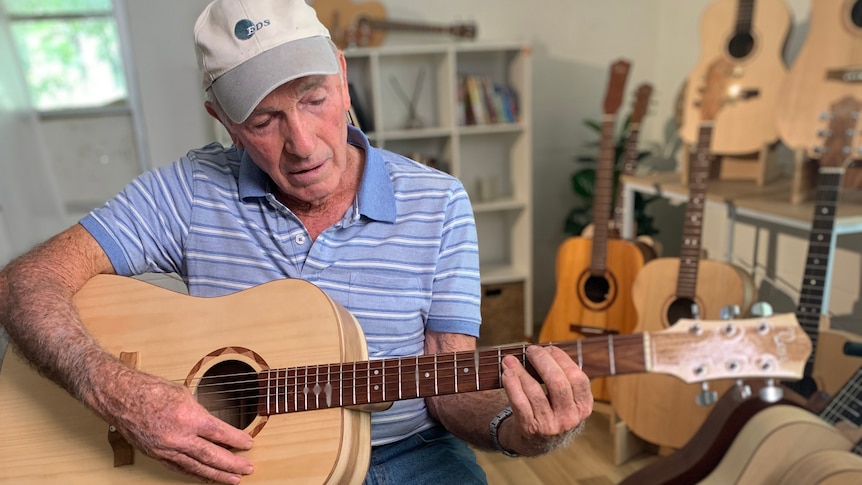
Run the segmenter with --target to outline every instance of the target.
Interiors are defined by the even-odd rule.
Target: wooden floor
[[[656,455],[648,453],[641,454],[619,466],[614,466],[613,451],[614,446],[610,431],[609,416],[595,411],[588,420],[584,430],[569,447],[535,458],[510,458],[498,453],[477,451],[478,461],[485,471],[490,485],[523,485],[527,484],[564,485],[607,485],[616,484],[625,477],[656,459]]]

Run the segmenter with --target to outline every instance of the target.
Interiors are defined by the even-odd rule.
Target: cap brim
[[[226,72],[212,83],[212,88],[216,98],[230,119],[236,123],[243,123],[259,103],[272,91],[285,83],[298,78],[311,75],[331,75],[339,72],[338,61],[328,38],[321,36],[295,40],[275,47],[261,53]]]

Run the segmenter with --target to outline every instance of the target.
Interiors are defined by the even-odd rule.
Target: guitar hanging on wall
[[[454,38],[475,39],[478,30],[474,23],[457,23],[449,25],[433,25],[424,23],[388,20],[385,7],[382,3],[375,1],[353,2],[349,0],[314,0],[312,5],[320,20],[329,31],[333,42],[341,49],[349,47],[375,47],[382,44],[388,31],[437,33],[448,34]]]
[[[615,131],[616,115],[621,103],[630,66],[630,62],[619,60],[611,65],[601,124],[600,150],[596,173],[593,207],[593,237],[569,237],[559,246],[556,263],[557,286],[554,300],[539,333],[539,342],[552,342],[569,340],[591,335],[632,333],[637,317],[631,297],[632,282],[645,261],[644,253],[633,242],[610,237],[609,225],[614,185],[615,157]],[[598,400],[608,400],[604,379],[593,379],[592,386],[594,397]]]
[[[815,391],[836,392],[850,378],[853,383],[853,369],[862,365],[862,357],[845,355],[845,344],[855,342],[848,333],[822,329],[821,320],[825,318],[824,291],[827,275],[825,269],[830,266],[835,217],[848,153],[856,149],[853,134],[858,132],[856,118],[862,107],[858,101],[848,98],[835,103],[831,108],[831,117],[827,127],[817,128],[821,142],[811,149],[822,155],[807,256],[796,316],[814,345],[814,351],[806,364],[806,370],[802,380],[783,383],[783,395],[779,401],[767,401],[760,396],[754,382],[746,384],[755,391],[745,398],[744,388],[738,386],[723,395],[694,437],[681,449],[646,466],[623,480],[620,485],[683,484],[699,482],[717,467],[748,421],[763,410],[778,405],[801,407],[816,403],[819,398]],[[842,379],[833,389],[826,385],[835,380]]]
[[[515,355],[535,375],[526,358],[526,344],[449,353],[369,360],[364,334],[352,314],[311,283],[297,279],[278,280],[222,297],[206,298],[187,296],[132,278],[103,274],[91,279],[74,297],[85,328],[109,353],[130,358],[140,370],[183,385],[214,415],[256,437],[252,450],[237,452],[254,461],[256,471],[241,483],[282,485],[357,484],[364,480],[370,456],[370,415],[368,406],[402,400],[502,388],[502,357]],[[39,375],[13,348],[5,354],[0,373],[0,483],[16,485],[118,483],[131,485],[200,482],[169,470],[158,462],[142,455],[116,463],[110,426],[52,382]],[[663,372],[691,382],[728,377],[798,379],[812,346],[791,313],[767,318],[727,322],[683,321],[675,328],[649,334],[597,337],[557,344],[592,377],[635,372]]]
[[[784,0],[716,0],[707,7],[701,18],[701,60],[690,73],[689,79],[694,81],[687,84],[680,137],[689,146],[696,146],[699,132],[700,110],[696,103],[700,100],[700,83],[712,60],[722,56],[733,64],[733,84],[760,91],[758,97],[747,102],[727,104],[715,118],[712,136],[712,153],[726,155],[743,155],[757,152],[779,140],[774,121],[780,90],[787,71],[782,54],[791,24],[791,13]]]
[[[680,318],[700,317],[710,319],[720,319],[724,308],[735,306],[745,315],[754,299],[755,287],[752,277],[741,269],[728,263],[701,259],[704,216],[711,159],[710,145],[713,119],[729,98],[750,96],[747,91],[730,92],[733,64],[724,57],[719,57],[707,71],[701,103],[701,124],[697,150],[690,162],[689,198],[686,207],[680,256],[676,258],[658,258],[647,263],[636,276],[632,290],[632,297],[639,316],[635,332],[673,327]],[[698,386],[686,386],[660,378],[642,379],[633,376],[612,378],[609,383],[611,402],[615,411],[632,432],[650,443],[675,449],[684,445],[697,430],[711,409],[695,403],[702,392]],[[716,390],[727,389],[731,383],[721,382],[714,385]],[[671,275],[677,275],[676,282]]]

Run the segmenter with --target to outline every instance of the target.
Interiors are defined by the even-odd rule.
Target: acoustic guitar
[[[475,23],[457,23],[450,25],[433,25],[424,23],[388,20],[385,7],[382,3],[375,1],[353,2],[349,0],[314,0],[312,5],[320,20],[329,31],[333,42],[341,49],[349,47],[375,47],[382,44],[388,31],[439,33],[448,34],[456,38],[474,39],[478,33]]]
[[[86,329],[109,351],[153,375],[184,384],[213,414],[256,437],[253,449],[240,452],[255,462],[255,473],[243,479],[243,484],[358,484],[364,480],[370,454],[370,415],[357,407],[408,399],[501,388],[502,357],[513,354],[527,366],[526,344],[452,353],[368,360],[363,333],[352,315],[313,284],[297,279],[279,280],[218,298],[190,297],[132,278],[103,275],[92,278],[74,298]],[[12,348],[5,355],[0,375],[0,483],[29,484],[57,483],[72,484],[114,483],[135,484],[198,483],[190,478],[173,472],[145,456],[120,457],[111,450],[116,432],[54,384],[38,375]],[[687,321],[661,332],[621,336],[608,335],[559,344],[589,375],[602,376],[634,372],[665,372],[689,382],[732,377],[799,379],[812,344],[790,313],[769,318],[724,322]]]
[[[814,343],[814,351],[806,364],[803,380],[783,383],[783,395],[777,402],[761,399],[757,383],[746,384],[753,392],[743,394],[744,386],[736,387],[722,396],[702,426],[688,443],[673,454],[655,461],[626,478],[620,485],[685,484],[698,482],[708,475],[719,463],[746,423],[759,412],[774,405],[805,407],[817,407],[824,394],[835,395],[862,365],[858,352],[845,352],[848,346],[858,345],[862,338],[845,332],[825,329],[824,294],[826,269],[831,263],[835,215],[842,183],[846,154],[855,145],[854,136],[859,102],[845,98],[831,107],[832,116],[827,125],[820,129],[822,143],[817,151],[822,155],[807,256],[796,315],[799,322]]]
[[[806,455],[795,463],[789,465],[784,474],[775,485],[842,485],[862,483],[862,456],[842,450],[822,450]]]
[[[752,277],[739,268],[724,262],[701,260],[704,212],[710,170],[712,121],[729,97],[748,95],[745,90],[730,92],[733,64],[722,56],[711,65],[706,78],[702,101],[701,126],[696,156],[690,161],[689,197],[686,208],[680,256],[676,258],[662,257],[646,263],[634,280],[632,296],[638,317],[636,332],[656,330],[673,326],[681,318],[699,317],[710,319],[721,319],[723,308],[734,305],[745,315],[754,298],[754,283]],[[649,442],[674,449],[682,447],[700,427],[710,408],[696,404],[702,390],[700,386],[687,386],[656,376],[648,376],[644,379],[622,377],[612,379],[609,383],[612,407],[634,434]],[[713,383],[716,391],[727,390],[730,382]]]
[[[733,64],[732,90],[736,85],[758,90],[759,96],[744,103],[728,103],[714,119],[711,150],[714,154],[741,155],[755,153],[778,140],[778,132],[774,121],[782,83],[788,71],[782,57],[783,50],[791,24],[790,11],[784,0],[716,0],[708,6],[701,17],[700,30],[701,59],[690,73],[689,79],[702,79],[714,58],[723,57]],[[680,138],[690,146],[695,146],[699,138],[700,110],[697,104],[701,97],[697,90],[702,86],[697,81],[686,85],[683,124],[680,131]]]
[[[781,88],[777,113],[777,127],[781,140],[792,149],[805,150],[808,158],[819,159],[821,155],[812,149],[820,144],[817,134],[820,113],[837,100],[848,95],[862,100],[862,0],[818,0],[811,3],[809,27],[806,39]]]
[[[569,340],[591,335],[632,333],[637,319],[631,296],[631,285],[645,260],[643,252],[633,242],[610,237],[609,225],[613,195],[615,163],[615,141],[614,137],[616,114],[620,106],[630,65],[627,61],[619,60],[611,65],[601,124],[600,148],[593,201],[593,237],[569,237],[559,247],[556,261],[557,289],[552,305],[540,331],[539,342],[553,342]],[[608,400],[604,379],[594,379],[592,385],[594,399]]]
[[[859,438],[859,428],[862,424],[862,368],[860,368],[818,416],[803,408],[783,405],[774,406],[760,412],[749,420],[736,438],[719,464],[700,484],[705,485],[715,485],[761,483],[778,483],[788,468],[809,455],[828,450],[850,452]],[[840,427],[849,428],[848,436],[840,431]],[[856,476],[862,476],[862,468],[856,468]],[[810,479],[792,483],[810,483]]]

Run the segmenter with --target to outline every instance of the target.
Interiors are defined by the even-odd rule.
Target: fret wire
[[[434,391],[435,395],[439,395],[438,380],[438,365],[437,354],[434,354],[433,360],[434,382]]]
[[[419,360],[419,356],[417,355],[415,359],[415,375],[416,391],[416,395],[417,399],[421,395],[420,390],[420,379]]]
[[[496,350],[497,352],[497,363],[498,361],[497,370],[498,378],[500,383],[502,384],[502,375],[503,371],[502,360],[502,349],[498,346]]]
[[[610,375],[616,375],[615,366],[614,348],[613,341],[613,335],[609,333],[608,338],[609,365]]]
[[[355,361],[353,364],[353,375],[354,385],[350,387],[352,387],[353,400],[353,404],[356,405],[357,403],[357,399],[356,390],[358,386],[356,382],[357,370],[357,364]]]
[[[456,394],[459,391],[458,386],[458,372],[457,357],[458,353],[456,351],[453,355],[453,359],[454,381],[454,390]]]
[[[480,390],[479,369],[479,353],[477,348],[475,351],[474,349],[474,369],[476,377],[476,391]]]

